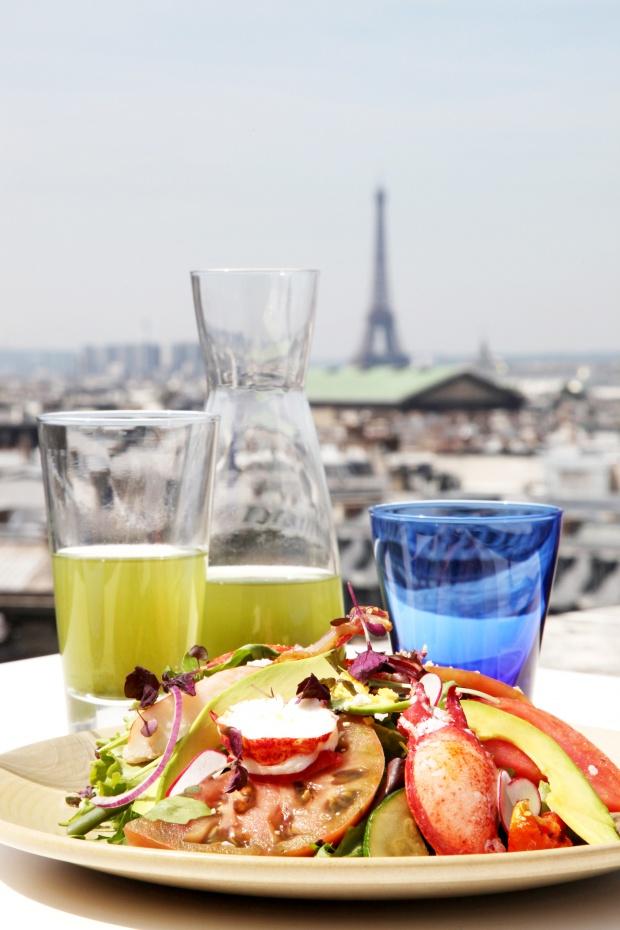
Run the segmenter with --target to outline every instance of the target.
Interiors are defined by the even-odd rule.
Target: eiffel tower
[[[388,365],[401,368],[409,364],[410,357],[402,351],[397,336],[395,318],[389,303],[386,267],[384,213],[386,195],[383,189],[378,189],[375,194],[376,208],[376,231],[374,265],[374,284],[371,305],[366,319],[365,330],[361,348],[353,362],[361,367],[367,368],[379,365]]]

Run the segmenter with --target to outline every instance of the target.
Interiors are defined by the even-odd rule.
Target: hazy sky
[[[370,293],[374,186],[386,185],[390,282],[403,343],[412,353],[473,352],[482,336],[498,351],[620,349],[620,2],[597,0],[311,0],[225,0],[104,0],[0,0],[0,347],[73,347],[89,342],[193,339],[195,334],[188,270],[199,266],[298,265],[322,269],[314,357],[345,357],[356,350]]]

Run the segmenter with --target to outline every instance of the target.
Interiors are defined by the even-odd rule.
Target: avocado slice
[[[531,758],[548,779],[549,791],[545,799],[548,806],[579,836],[589,844],[620,843],[620,837],[608,810],[585,777],[560,746],[552,738],[526,721],[491,705],[476,701],[464,700],[461,704],[469,726],[480,740],[501,739],[511,742]]]
[[[287,700],[295,696],[297,685],[312,673],[318,678],[332,677],[336,670],[329,660],[333,653],[327,653],[305,659],[284,661],[257,669],[256,673],[242,679],[212,698],[203,708],[192,724],[186,736],[179,741],[159,781],[155,799],[159,800],[164,797],[169,786],[197,754],[205,749],[216,748],[222,741],[211,714],[220,715],[229,707],[241,701],[268,695],[272,690]]]

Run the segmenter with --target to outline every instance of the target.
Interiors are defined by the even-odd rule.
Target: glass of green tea
[[[218,417],[195,411],[86,411],[49,413],[39,417],[39,436],[53,567],[57,630],[62,658],[70,727],[75,730],[119,723],[130,704],[124,696],[125,677],[138,664],[159,674],[168,665],[178,663],[186,651],[199,641],[204,607],[209,532]]]

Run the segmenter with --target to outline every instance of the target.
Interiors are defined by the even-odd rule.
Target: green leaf
[[[236,649],[227,660],[219,665],[210,667],[205,673],[209,676],[219,671],[244,665],[251,661],[259,660],[265,658],[273,658],[278,657],[279,653],[266,644],[247,644]]]
[[[142,765],[131,765],[124,762],[121,748],[117,755],[115,750],[109,751],[99,750],[99,757],[92,762],[90,773],[90,783],[96,794],[103,796],[115,796],[140,783],[157,764],[157,759]]]
[[[120,812],[109,820],[111,832],[101,834],[95,839],[114,845],[126,845],[126,840],[124,832],[124,825],[132,820],[137,819],[140,815],[133,811],[130,806],[120,809]]]
[[[329,857],[333,857],[336,851],[334,846],[330,844],[325,844],[320,846],[315,854],[315,857],[321,857],[319,858]]]
[[[183,657],[180,664],[180,671],[184,673],[191,672],[198,672],[200,668],[200,664],[198,660],[194,657],[186,653]]]
[[[163,821],[178,824],[185,824],[192,820],[213,814],[214,810],[204,803],[194,798],[179,795],[163,799],[153,806],[149,812],[143,815],[147,819],[153,821]]]
[[[113,752],[100,750],[98,758],[91,764],[90,777],[90,783],[98,794],[105,796],[111,796],[119,794],[127,790],[128,785],[122,762]]]
[[[367,821],[364,817],[363,821],[346,831],[340,842],[336,848],[332,844],[326,843],[319,847],[315,854],[315,857],[324,858],[331,857],[335,858],[340,857],[361,857],[364,855],[363,850],[363,842]]]
[[[355,826],[350,828],[344,835],[335,852],[333,857],[359,857],[363,856],[363,841],[366,825],[366,818]]]
[[[381,724],[375,720],[373,726],[382,746],[387,760],[397,757],[401,758],[405,758],[407,754],[407,744],[405,739],[395,728]]]

